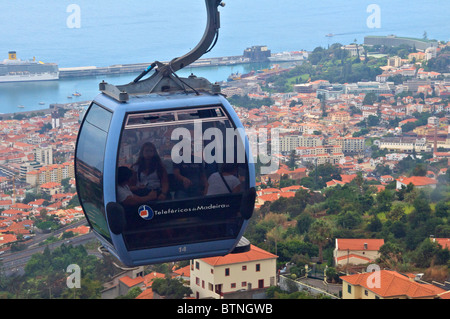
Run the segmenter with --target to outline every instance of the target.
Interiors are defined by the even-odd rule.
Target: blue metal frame
[[[124,103],[119,102],[103,94],[97,95],[94,102],[112,111],[113,115],[111,122],[105,150],[103,190],[105,208],[108,202],[116,202],[116,170],[118,150],[124,119],[128,113],[198,107],[217,105],[222,105],[230,120],[236,128],[244,128],[233,108],[223,96],[204,93],[200,95],[181,93],[167,95],[163,94],[152,94],[136,97],[132,96],[128,102]],[[228,254],[236,247],[248,224],[248,220],[244,220],[239,234],[236,239],[221,240],[191,244],[131,251],[127,250],[122,234],[116,235],[110,231],[113,246],[94,230],[95,234],[105,247],[117,258],[127,266],[134,266],[197,258],[201,258]],[[249,171],[249,188],[255,187],[255,171],[248,139],[244,136],[240,136],[245,147]]]

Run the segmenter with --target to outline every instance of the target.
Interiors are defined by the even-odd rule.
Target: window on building
[[[245,265],[243,266],[242,267],[242,271],[246,271],[247,270],[247,266]]]
[[[347,285],[347,290],[350,295],[352,293],[352,289],[350,288],[352,288],[350,284]]]
[[[195,268],[199,270],[200,268],[199,263],[200,262],[196,261],[195,266]]]
[[[227,268],[225,270],[225,276],[229,276],[230,274],[230,270],[231,269]]]
[[[260,264],[256,264],[256,272],[259,272],[260,270]]]
[[[241,283],[242,288],[243,287],[246,287],[247,285],[247,281],[246,283],[245,281]]]
[[[236,288],[236,283],[231,283],[231,288]]]

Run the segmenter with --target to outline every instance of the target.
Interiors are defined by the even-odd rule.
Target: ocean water
[[[0,0],[0,60],[7,58],[8,51],[15,50],[19,58],[58,63],[60,67],[93,66],[161,61],[165,61],[184,54],[194,47],[202,37],[206,22],[205,0],[133,0],[128,2],[113,0],[57,0]],[[395,1],[381,0],[280,0],[231,0],[221,9],[221,26],[218,44],[205,57],[241,55],[245,48],[255,45],[266,45],[273,52],[308,50],[338,42],[344,44],[355,42],[362,44],[366,35],[394,35],[420,38],[426,33],[429,39],[450,41],[450,23],[448,16],[450,0],[399,0]],[[92,99],[98,92],[98,83],[104,79],[108,82],[118,84],[127,83],[137,75],[128,75],[111,78],[87,78],[72,80],[62,80],[43,83],[0,84],[0,113],[18,112],[17,105],[24,105],[26,110],[35,110],[47,107],[49,103],[65,103],[70,101],[67,97],[77,90],[83,94],[76,99]],[[206,77],[211,81],[225,80],[229,73],[246,71],[249,66],[234,66],[215,69],[192,69],[196,75]],[[325,37],[332,32],[333,37]]]

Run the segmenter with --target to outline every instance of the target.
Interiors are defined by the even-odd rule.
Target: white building
[[[255,246],[251,245],[249,252],[230,254],[223,256],[191,260],[190,287],[194,295],[197,299],[210,298],[218,299],[225,298],[233,293],[244,292],[251,294],[263,291],[269,287],[277,284],[276,275],[276,256]]]

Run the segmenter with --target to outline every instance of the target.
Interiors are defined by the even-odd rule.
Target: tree
[[[291,170],[294,170],[296,167],[296,157],[295,150],[292,150],[289,157],[288,166]]]
[[[380,120],[381,119],[377,116],[371,115],[369,115],[367,119],[367,124],[369,127],[376,126],[379,124]]]
[[[404,210],[404,206],[400,204],[394,204],[393,208],[391,210],[387,215],[388,218],[393,221],[398,221],[402,219],[405,215]]]
[[[377,98],[375,94],[376,93],[367,93],[364,98],[363,103],[365,105],[373,105],[375,101],[376,103]]]
[[[376,200],[378,207],[379,212],[388,212],[390,209],[394,197],[394,193],[386,189],[377,194]]]
[[[414,168],[412,174],[414,176],[426,176],[427,172],[427,169],[425,165],[421,163],[418,163]]]
[[[413,212],[409,214],[409,220],[411,223],[412,227],[417,227],[424,222],[430,217],[432,211],[430,205],[429,201],[424,192],[422,190],[417,197],[414,199],[413,204],[414,208]]]
[[[338,215],[337,222],[340,226],[346,229],[354,229],[358,227],[361,223],[362,222],[362,218],[358,212],[354,211],[344,211]]]
[[[379,252],[380,256],[378,261],[389,268],[395,269],[398,265],[400,265],[403,261],[402,253],[403,253],[402,249],[397,245],[393,243],[389,242],[386,242],[385,244],[380,247]]]
[[[426,268],[430,267],[431,264],[435,256],[438,252],[439,251],[439,247],[437,243],[433,243],[429,238],[426,238],[418,247],[412,257],[412,261],[416,264],[417,267],[422,267]]]
[[[332,229],[330,225],[326,220],[322,219],[316,219],[310,227],[308,234],[311,242],[319,246],[319,261],[322,262],[323,260],[323,246],[328,243],[331,239],[332,233]]]
[[[450,204],[449,204],[444,201],[440,201],[436,204],[435,209],[435,214],[437,217],[446,218],[448,217],[450,210]]]
[[[188,296],[193,292],[190,288],[183,285],[183,284],[180,280],[167,277],[165,278],[157,278],[153,280],[152,287],[153,291],[166,298],[167,299],[181,299],[186,296]]]
[[[269,231],[267,232],[266,236],[268,240],[272,240],[274,242],[275,246],[275,253],[277,256],[277,245],[283,238],[283,230],[282,226],[278,225],[277,226],[273,228]]]

